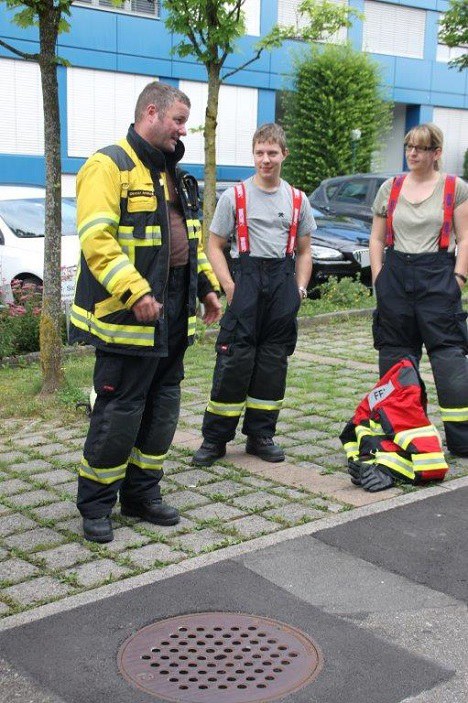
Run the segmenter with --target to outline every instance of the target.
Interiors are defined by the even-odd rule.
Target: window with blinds
[[[245,0],[243,7],[245,20],[246,32],[247,35],[256,36],[260,36],[260,22],[261,0]]]
[[[137,75],[77,68],[67,68],[67,75],[68,155],[72,157],[87,157],[98,149],[113,143],[126,136],[129,124],[134,121],[134,110],[137,99],[142,89],[153,79],[146,75]]]
[[[298,32],[307,26],[307,17],[299,14],[298,9],[301,0],[278,0],[278,24],[282,26],[293,26],[297,28]],[[347,28],[343,27],[337,32],[332,35],[325,34],[319,41],[331,43],[342,43],[346,42],[347,36]],[[346,6],[348,5],[348,0],[329,0],[333,3]]]
[[[463,173],[463,165],[464,155],[468,147],[468,110],[435,107],[433,113],[433,122],[444,132],[444,145],[442,155],[442,171],[460,175]]]
[[[253,164],[251,142],[253,134],[257,126],[257,90],[251,88],[223,85],[220,89],[218,116],[216,160],[219,165],[251,166]],[[188,133],[184,140],[186,148],[184,161],[191,163],[205,163],[203,129],[208,91],[208,84],[191,81],[180,81],[179,87],[190,97],[192,106],[188,126]]]
[[[0,102],[0,123],[2,127],[0,131],[0,153],[32,155],[42,155],[44,151],[44,125],[42,92],[39,66],[35,63],[18,60],[0,58],[0,82],[3,98]]]
[[[444,42],[439,41],[437,48],[436,57],[436,61],[441,62],[447,63],[463,55],[467,52],[468,46],[460,46],[450,47],[443,43]],[[443,14],[441,14],[439,18],[439,24],[443,18]]]
[[[160,0],[124,0],[121,5],[116,6],[109,0],[77,0],[72,4],[79,6],[85,6],[118,12],[141,15],[150,16],[154,18],[159,18],[160,14]]]
[[[367,52],[423,59],[424,53],[426,12],[422,10],[378,2],[371,0],[365,0],[364,7],[363,42],[362,49]]]

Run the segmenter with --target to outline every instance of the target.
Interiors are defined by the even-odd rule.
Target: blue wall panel
[[[170,60],[170,55],[172,44],[171,39],[171,35],[166,29],[164,23],[158,20],[120,14],[117,17],[117,49],[119,53],[143,57],[156,58],[166,60]]]
[[[466,93],[467,89],[467,81],[468,71],[461,71],[461,72],[454,68],[449,68],[446,63],[438,62],[434,62],[432,70],[432,80],[431,85],[432,91],[442,90],[445,92],[462,95]]]
[[[95,11],[85,8],[72,8],[70,25],[71,27],[70,32],[62,33],[59,37],[59,47],[65,46],[80,49],[88,49],[95,50],[101,53],[117,51],[117,22],[118,14],[110,12]]]
[[[431,86],[431,62],[423,60],[419,60],[407,58],[397,57],[395,60],[395,70],[394,83],[395,87],[408,89],[413,88],[416,90],[429,90]]]
[[[45,164],[43,156],[27,156],[4,154],[0,154],[0,165],[1,183],[32,185],[44,185],[45,181]]]

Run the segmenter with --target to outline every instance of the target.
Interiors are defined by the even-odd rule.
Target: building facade
[[[198,178],[203,176],[203,137],[200,128],[203,123],[207,92],[205,68],[190,57],[182,59],[171,52],[179,39],[167,31],[164,22],[164,9],[157,0],[126,0],[120,9],[113,8],[109,0],[77,0],[72,7],[69,32],[59,36],[58,54],[71,65],[58,68],[61,118],[62,164],[65,181],[72,180],[85,159],[97,149],[124,136],[132,118],[136,98],[144,85],[154,78],[175,85],[190,95],[192,106],[184,163]],[[464,154],[468,146],[468,72],[449,68],[447,63],[455,52],[438,42],[438,24],[449,3],[445,0],[348,0],[363,16],[350,29],[340,31],[333,41],[349,41],[357,50],[369,52],[381,66],[385,90],[394,107],[392,130],[375,165],[378,170],[398,171],[403,168],[403,134],[418,122],[435,121],[445,133],[444,168],[461,175]],[[217,145],[218,179],[236,180],[252,173],[251,136],[258,125],[275,119],[276,92],[289,87],[293,50],[301,52],[301,42],[290,41],[271,53],[263,52],[260,59],[230,78],[221,88]],[[0,46],[0,83],[3,95],[0,105],[0,183],[44,184],[43,104],[38,64],[20,60]],[[295,24],[298,0],[245,0],[247,35],[239,41],[238,50],[226,61],[226,71],[241,66],[252,56],[256,41],[276,23]],[[0,38],[24,52],[38,52],[38,34],[35,28],[21,29],[11,22],[13,13],[0,3]]]

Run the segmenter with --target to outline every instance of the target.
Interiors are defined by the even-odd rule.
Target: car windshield
[[[17,237],[27,238],[44,237],[45,225],[45,202],[44,198],[23,198],[25,199],[0,200],[0,215],[8,226]],[[76,204],[74,198],[62,198],[62,236],[77,235],[76,224]]]

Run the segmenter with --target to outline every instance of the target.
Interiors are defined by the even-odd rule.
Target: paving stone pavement
[[[201,442],[200,424],[209,391],[214,360],[213,341],[209,339],[188,352],[180,422],[166,466],[163,487],[166,499],[181,511],[181,523],[167,529],[120,516],[117,506],[114,515],[115,541],[108,545],[89,544],[82,538],[81,521],[75,509],[76,473],[88,421],[79,413],[71,426],[39,420],[9,418],[1,422],[0,440],[0,618],[118,580],[294,526],[357,507],[392,498],[415,488],[399,486],[378,494],[368,494],[350,483],[338,434],[360,400],[377,380],[376,354],[372,347],[369,318],[343,319],[324,325],[318,321],[302,326],[298,346],[290,362],[287,393],[278,428],[278,440],[286,450],[286,462],[273,465],[245,453],[242,433],[228,446],[227,456],[209,468],[197,468],[190,465],[191,455]],[[432,419],[443,435],[429,363],[424,359],[421,369],[427,384]],[[451,478],[468,474],[468,461],[448,457]]]

